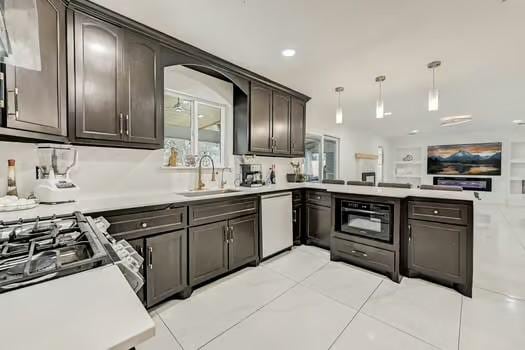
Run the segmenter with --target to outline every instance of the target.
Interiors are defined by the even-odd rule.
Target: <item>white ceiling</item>
[[[343,102],[346,128],[371,129],[383,136],[405,135],[410,129],[420,129],[423,133],[450,132],[439,127],[439,117],[463,114],[473,114],[474,123],[456,128],[461,132],[480,130],[504,130],[513,128],[512,119],[525,119],[525,0],[519,0],[373,0],[163,0],[94,0],[100,4],[219,56],[298,90],[312,97],[314,118],[321,118],[335,125],[336,86],[344,86]],[[426,100],[432,77],[425,64],[436,59],[443,60],[443,66],[437,71],[437,84],[441,91],[440,112],[427,112]],[[394,113],[381,122],[375,119],[375,103],[377,88],[373,78],[381,74],[388,76],[384,85],[385,109]],[[281,57],[280,53],[283,48],[295,48],[298,54],[292,58]]]

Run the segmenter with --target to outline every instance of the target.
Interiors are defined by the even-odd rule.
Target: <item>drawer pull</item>
[[[360,255],[364,257],[367,257],[368,255],[366,253],[354,250],[352,250],[351,253],[356,255]]]
[[[144,227],[144,229],[148,227],[148,224],[145,222],[143,222],[140,224],[143,229]]]
[[[434,215],[438,215],[439,213],[439,211],[438,210],[434,210],[433,213]]]

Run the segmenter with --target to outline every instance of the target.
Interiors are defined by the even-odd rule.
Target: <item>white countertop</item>
[[[108,349],[127,350],[154,336],[156,326],[116,265],[110,265],[60,278],[28,287],[0,294],[0,318],[1,348],[12,350],[28,350],[32,349],[53,350],[104,350]]]
[[[178,193],[166,193],[144,194],[126,195],[115,197],[100,197],[80,200],[74,203],[54,205],[46,205],[42,204],[33,209],[20,211],[0,213],[0,220],[9,221],[21,218],[28,219],[53,215],[69,214],[75,211],[79,211],[85,214],[115,210],[167,204],[184,203],[212,199],[233,197],[248,194],[258,194],[304,188],[325,190],[336,193],[380,196],[397,198],[416,197],[465,200],[474,200],[473,192],[462,192],[410,189],[386,188],[360,186],[334,185],[314,183],[285,183],[276,185],[265,186],[258,188],[247,188],[243,187],[235,188],[238,192],[197,197],[186,197]]]

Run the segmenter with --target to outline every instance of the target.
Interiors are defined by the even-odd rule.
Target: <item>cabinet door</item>
[[[271,140],[272,136],[272,92],[270,88],[254,83],[253,82],[251,87],[250,108],[250,151],[253,152],[272,153],[272,148]]]
[[[144,257],[144,239],[135,239],[133,240],[129,240],[128,243],[137,251],[140,256]],[[137,292],[137,295],[144,304],[145,300],[145,290],[147,283],[146,279],[145,281],[145,285]],[[145,262],[144,262],[140,269],[140,273],[144,278],[145,276],[144,268]]]
[[[304,157],[305,149],[305,131],[306,127],[305,122],[305,102],[296,98],[292,97],[291,102],[291,116],[290,131],[291,155],[297,156]]]
[[[330,245],[331,223],[331,208],[318,206],[309,204],[306,207],[306,226],[307,236],[309,241],[322,247],[328,248]]]
[[[76,136],[80,138],[108,140],[121,140],[123,136],[123,130],[124,116],[122,110],[122,102],[125,98],[123,63],[123,32],[121,28],[79,13],[75,13],[75,33],[74,37],[75,63],[75,100]]]
[[[272,104],[273,114],[272,112],[273,120],[272,126],[273,134],[272,132],[273,140],[273,153],[286,155],[290,154],[290,96],[286,94],[274,91],[273,94]]]
[[[467,227],[439,223],[414,220],[409,220],[409,243],[408,266],[411,271],[419,272],[425,275],[442,279],[455,283],[466,282]]]
[[[303,223],[303,215],[304,217],[303,210],[304,210],[302,205],[297,205],[293,207],[292,217],[293,219],[293,240],[295,245],[301,244],[301,239],[303,226],[302,221]]]
[[[193,286],[208,280],[221,274],[228,270],[228,254],[227,231],[227,221],[221,222],[195,227],[189,229],[189,254],[190,258],[189,273],[189,284]]]
[[[233,269],[256,259],[258,254],[257,249],[258,234],[257,217],[256,215],[251,215],[229,221],[230,236],[229,251],[229,269]]]
[[[57,135],[67,135],[66,120],[66,81],[65,8],[60,0],[36,0],[38,15],[41,68],[40,72],[13,66],[6,66],[6,79],[8,99],[7,104],[7,127]]]
[[[135,35],[130,33],[126,33],[125,57],[126,75],[126,105],[123,109],[124,117],[124,128],[125,140],[129,142],[140,143],[147,143],[160,144],[162,137],[161,112],[160,109],[160,98],[162,98],[162,89],[159,85],[159,66],[160,46],[156,43],[141,36]]]
[[[146,238],[146,242],[147,290],[147,307],[151,306],[184,289],[187,285],[187,241],[186,230],[180,230]]]

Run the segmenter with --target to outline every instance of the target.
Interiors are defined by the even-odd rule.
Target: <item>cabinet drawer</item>
[[[249,197],[247,198],[243,198],[227,200],[216,201],[193,205],[190,205],[189,210],[189,222],[190,226],[194,226],[202,224],[220,221],[229,219],[245,215],[254,214],[257,212],[257,203],[258,201],[257,197]]]
[[[331,205],[331,197],[330,193],[318,191],[307,191],[306,194],[306,199],[308,203],[316,204],[318,205],[330,207]]]
[[[409,210],[408,217],[412,219],[455,224],[460,225],[467,225],[469,220],[469,207],[463,204],[443,203],[439,203],[419,201],[410,201],[408,209]]]
[[[394,252],[381,249],[333,237],[332,240],[332,249],[335,254],[350,262],[377,270],[383,272],[393,272],[395,268],[395,254]]]
[[[145,236],[153,234],[171,231],[186,227],[187,218],[186,217],[186,207],[178,207],[172,208],[170,207],[166,209],[143,212],[138,213],[109,216],[104,217],[112,224],[107,231],[116,239],[131,239]]]

